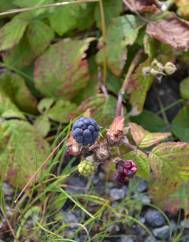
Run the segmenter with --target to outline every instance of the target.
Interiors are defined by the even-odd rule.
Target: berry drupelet
[[[91,118],[81,117],[75,122],[72,128],[72,133],[73,137],[77,142],[78,143],[84,146],[90,145],[94,144],[97,139],[99,135],[99,127],[95,120]]]

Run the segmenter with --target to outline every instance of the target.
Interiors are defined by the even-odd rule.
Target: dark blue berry
[[[98,125],[94,119],[90,118],[81,117],[75,122],[72,128],[72,134],[74,139],[80,144],[85,146],[94,144],[97,139],[99,135],[99,130],[100,130]]]

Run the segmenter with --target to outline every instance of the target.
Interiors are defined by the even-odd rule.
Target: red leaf
[[[165,19],[154,22],[149,23],[147,27],[147,33],[152,37],[164,43],[169,45],[175,49],[183,51],[185,51],[189,50],[189,22],[181,19],[176,16],[175,14],[171,14],[167,19]]]

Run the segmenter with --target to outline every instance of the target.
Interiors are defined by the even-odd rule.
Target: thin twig
[[[21,196],[28,187],[32,182],[41,170],[45,165],[53,156],[59,148],[64,142],[65,139],[63,139],[52,151],[47,158],[41,165],[37,170],[31,177],[26,184],[18,196],[15,201],[16,204],[17,202]]]
[[[29,12],[34,10],[50,8],[55,8],[60,7],[71,4],[77,4],[86,3],[99,2],[99,0],[80,0],[78,1],[72,1],[64,2],[54,3],[50,4],[38,5],[31,7],[16,9],[10,10],[3,12],[0,13],[0,16],[3,16],[15,14],[26,12]]]
[[[105,20],[104,9],[102,0],[98,0],[99,4],[100,11],[101,25],[102,30],[103,42],[104,47],[103,52],[103,76],[102,81],[103,79],[103,85],[105,86],[106,81],[107,77],[107,44],[106,46],[107,42],[106,29],[106,24]]]
[[[107,99],[109,95],[105,84],[104,83],[102,73],[102,69],[99,65],[98,70],[98,74],[99,88],[102,92]]]
[[[118,95],[118,98],[116,110],[116,117],[118,116],[122,116],[123,114],[123,101],[124,97],[128,84],[128,83],[133,72],[135,70],[139,63],[143,55],[143,49],[140,49],[137,53],[132,62],[127,73],[124,81]]]

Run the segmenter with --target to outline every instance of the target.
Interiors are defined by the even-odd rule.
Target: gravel
[[[164,225],[165,225],[165,219],[163,215],[158,211],[153,209],[149,209],[145,214],[144,216],[145,220],[146,223],[150,226],[154,228],[160,227]]]
[[[170,234],[170,227],[167,225],[164,226],[159,228],[154,229],[153,232],[154,236],[158,239],[162,240],[166,240],[166,242],[169,238]]]
[[[131,236],[127,235],[129,236],[125,235],[121,237],[120,242],[136,242],[136,240],[132,237],[134,236]]]
[[[124,186],[123,188],[114,188],[110,190],[110,196],[113,201],[115,201],[123,199],[127,194],[127,188],[126,190]]]

